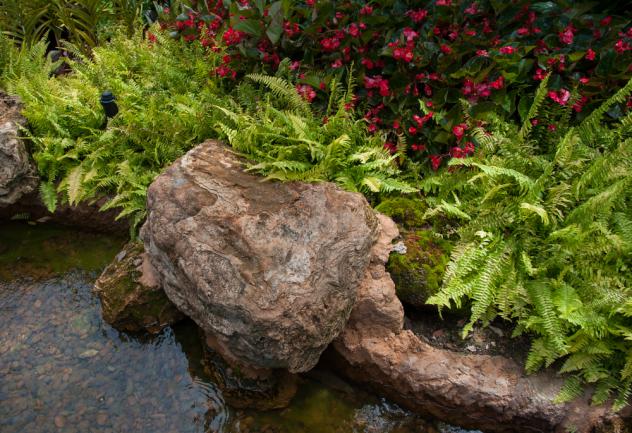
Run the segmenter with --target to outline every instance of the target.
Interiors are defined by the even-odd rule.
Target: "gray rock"
[[[261,178],[244,172],[241,160],[219,142],[209,141],[198,146],[177,161],[152,183],[148,191],[148,217],[141,233],[148,254],[167,295],[176,306],[198,324],[221,355],[233,364],[259,369],[286,369],[293,373],[307,371],[316,364],[321,353],[343,328],[355,303],[357,286],[369,264],[370,250],[377,237],[377,223],[375,215],[362,195],[343,191],[331,183],[316,184],[263,182]]]
[[[16,203],[21,197],[34,191],[39,183],[37,171],[30,158],[21,136],[20,127],[25,125],[26,121],[20,113],[20,104],[18,99],[7,95],[0,92],[0,208]]]

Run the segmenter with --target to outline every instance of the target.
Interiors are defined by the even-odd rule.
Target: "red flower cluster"
[[[624,24],[626,20],[598,14],[594,10],[588,15],[576,8],[538,7],[530,0],[507,1],[501,17],[488,3],[472,0],[435,0],[402,12],[398,3],[363,0],[333,3],[314,0],[295,2],[287,9],[277,7],[273,0],[263,0],[256,5],[244,0],[197,0],[199,12],[191,9],[161,11],[161,28],[214,51],[225,51],[229,56],[213,70],[217,76],[232,79],[255,70],[273,74],[283,58],[289,58],[289,69],[296,80],[297,90],[305,99],[324,109],[327,98],[326,91],[332,79],[342,80],[351,64],[359,84],[354,101],[344,108],[363,110],[370,132],[384,132],[387,149],[394,151],[398,146],[398,134],[406,135],[411,158],[427,158],[434,169],[448,158],[468,156],[474,149],[466,143],[467,126],[461,113],[459,98],[463,96],[482,110],[492,110],[499,115],[519,119],[518,108],[524,92],[531,93],[547,74],[551,74],[550,105],[571,106],[575,112],[590,111],[608,94],[604,90],[625,83],[632,75],[632,26]],[[417,114],[420,101],[442,114],[440,122],[428,122],[433,116]],[[571,94],[581,88],[579,97],[571,102]],[[556,126],[537,124],[537,128],[552,128]]]

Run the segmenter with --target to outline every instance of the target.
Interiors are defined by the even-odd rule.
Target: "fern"
[[[363,123],[355,120],[344,107],[350,97],[348,92],[353,90],[353,81],[348,82],[345,92],[341,94],[342,86],[335,85],[329,106],[332,113],[324,125],[320,114],[315,112],[290,83],[283,78],[252,74],[247,77],[254,82],[261,84],[270,91],[266,93],[254,91],[248,83],[240,85],[237,91],[238,96],[248,94],[260,102],[255,106],[241,98],[229,108],[225,106],[216,106],[217,110],[224,118],[216,124],[216,130],[220,137],[225,138],[235,149],[253,161],[247,169],[263,174],[269,179],[285,181],[335,181],[344,188],[369,194],[388,193],[412,193],[417,189],[402,179],[394,158],[384,150],[378,137],[368,135]]]
[[[538,91],[528,117],[558,116],[559,133],[545,138],[525,120],[520,128],[492,118],[488,126],[489,134],[474,130],[482,151],[470,158],[452,160],[449,164],[452,173],[439,173],[423,181],[422,189],[428,192],[426,218],[444,215],[460,221],[459,238],[446,269],[441,290],[427,301],[441,308],[470,304],[471,319],[464,329],[466,335],[478,321],[484,324],[498,316],[515,321],[517,330],[530,333],[533,339],[525,368],[531,372],[559,361],[561,373],[572,374],[557,397],[560,402],[581,395],[584,383],[594,385],[593,403],[600,404],[613,399],[617,409],[628,403],[632,390],[632,275],[632,154],[627,121],[605,123],[602,118],[608,107],[626,100],[632,89],[632,84],[626,85],[576,128],[564,126],[567,114],[545,102],[546,81]]]

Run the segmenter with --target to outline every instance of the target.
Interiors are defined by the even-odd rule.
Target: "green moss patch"
[[[398,297],[404,302],[416,307],[423,307],[427,298],[439,291],[446,266],[449,261],[451,246],[449,242],[437,237],[429,230],[419,230],[403,234],[407,251],[406,254],[391,254],[387,267],[395,283]]]

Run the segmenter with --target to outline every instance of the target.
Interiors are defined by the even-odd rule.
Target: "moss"
[[[404,302],[417,307],[423,307],[427,299],[439,290],[449,257],[451,248],[450,243],[433,235],[433,231],[427,230],[404,233],[404,241],[407,250],[406,254],[391,254],[387,267],[395,283],[398,297]]]
[[[101,270],[115,255],[124,243],[124,239],[102,234],[88,233],[50,224],[43,224],[31,225],[25,222],[12,221],[0,223],[0,278],[9,280],[21,276],[29,276],[37,278],[44,278],[54,274],[62,274],[72,269],[82,269],[90,271]]]
[[[416,198],[394,197],[385,200],[375,207],[375,210],[390,217],[399,225],[406,229],[414,229],[426,226],[423,216],[427,208],[427,206],[423,200]]]
[[[142,243],[136,242],[131,242],[123,249],[124,255],[120,260],[116,260],[107,267],[97,282],[97,291],[103,302],[103,314],[107,322],[120,329],[135,332],[145,328],[151,331],[159,329],[162,324],[176,321],[179,317],[179,312],[170,302],[162,290],[144,286],[140,283],[141,273],[138,267],[144,250]]]

